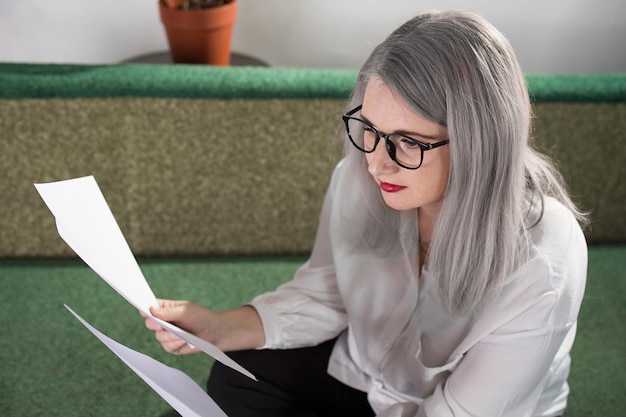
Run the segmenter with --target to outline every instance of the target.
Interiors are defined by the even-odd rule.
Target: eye
[[[376,136],[377,134],[377,132],[370,126],[363,124],[362,127],[363,132],[368,134],[371,135]]]
[[[401,148],[408,151],[409,150],[419,150],[423,147],[422,143],[416,140],[404,136],[400,136],[400,144]]]

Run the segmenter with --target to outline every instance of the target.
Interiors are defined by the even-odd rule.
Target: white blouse
[[[335,171],[323,205],[318,232],[311,257],[296,273],[294,279],[274,291],[259,296],[251,303],[259,313],[265,329],[266,348],[283,349],[315,345],[340,335],[329,361],[328,373],[348,385],[367,392],[370,404],[379,416],[545,416],[556,416],[563,413],[569,391],[567,380],[570,364],[569,354],[575,335],[577,317],[584,292],[587,263],[587,247],[582,231],[572,214],[554,199],[546,198],[543,219],[532,231],[532,248],[528,261],[512,274],[496,303],[478,313],[454,316],[444,307],[438,291],[437,277],[426,269],[418,270],[418,249],[405,242],[417,242],[417,226],[411,239],[398,239],[399,250],[384,259],[372,254],[360,255],[342,250],[342,236],[333,225],[340,215],[335,202],[349,191],[343,185],[341,163]]]

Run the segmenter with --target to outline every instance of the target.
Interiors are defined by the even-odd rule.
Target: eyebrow
[[[405,136],[417,136],[421,138],[432,140],[440,140],[441,138],[436,135],[426,135],[418,132],[412,131],[406,131],[402,130],[389,133],[383,132],[376,128],[375,124],[370,121],[367,117],[363,115],[362,110],[360,110],[360,118],[368,124],[375,128],[379,133],[386,134],[399,134]]]

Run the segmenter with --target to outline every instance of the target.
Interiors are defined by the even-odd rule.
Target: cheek
[[[441,181],[442,192],[445,193],[448,183],[450,175],[450,171],[451,165],[450,160],[450,156],[449,152],[446,152],[444,157],[442,170]]]
[[[443,169],[441,169],[437,176],[433,178],[433,193],[437,195],[441,198],[444,196],[447,188],[449,175],[449,170],[447,166]]]
[[[424,167],[424,166],[416,171],[416,175],[412,180],[413,184],[415,184],[415,192],[428,200],[435,201],[443,199],[447,188],[450,170],[449,159],[446,157],[439,161],[435,164]],[[425,168],[423,172],[421,168]]]
[[[434,158],[430,162],[432,163],[427,166],[429,170],[433,183],[436,183],[440,187],[446,188],[450,172],[450,155],[447,149],[441,149],[441,152],[436,155],[432,155]]]
[[[442,200],[446,192],[447,186],[447,176],[443,177],[442,177],[434,191],[436,193],[438,200]]]

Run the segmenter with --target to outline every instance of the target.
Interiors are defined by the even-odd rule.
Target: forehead
[[[377,128],[385,132],[402,132],[415,133],[422,136],[437,138],[443,138],[447,137],[447,129],[443,126],[426,118],[409,106],[403,98],[396,92],[390,88],[378,77],[373,77],[368,82],[365,90],[361,113],[362,117],[371,123]]]
[[[399,117],[410,117],[414,112],[400,96],[400,95],[390,88],[378,77],[373,77],[368,82],[365,89],[362,113],[389,114],[395,114]]]

